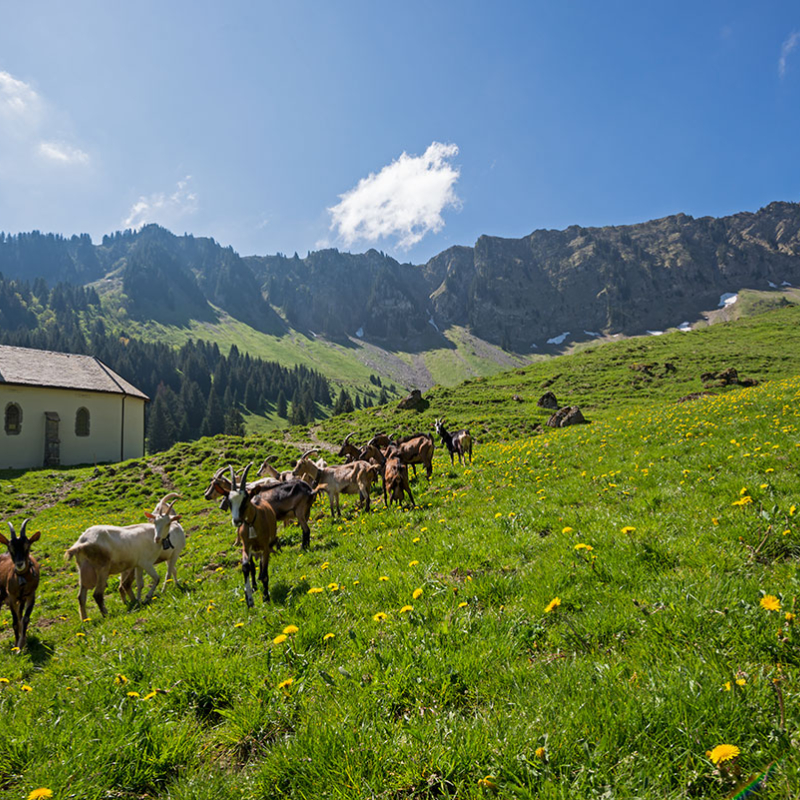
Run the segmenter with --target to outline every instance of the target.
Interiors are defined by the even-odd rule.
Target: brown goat
[[[29,539],[26,535],[26,529],[29,519],[23,522],[18,538],[12,523],[8,523],[11,533],[10,540],[0,533],[0,542],[8,548],[8,555],[0,555],[0,606],[5,603],[11,611],[17,651],[21,652],[26,646],[27,629],[35,602],[35,595],[39,582],[40,567],[37,561],[30,553],[30,546],[40,538],[40,531],[35,532]]]
[[[432,437],[425,433],[420,433],[395,443],[390,444],[384,451],[386,458],[399,457],[404,464],[412,466],[416,476],[416,464],[424,465],[426,472],[426,476],[429,480],[432,475],[432,466],[434,451],[434,442]]]
[[[384,497],[385,503],[390,504],[393,500],[402,504],[404,496],[407,492],[413,508],[415,502],[410,487],[407,466],[398,457],[393,457],[386,460],[384,471]]]

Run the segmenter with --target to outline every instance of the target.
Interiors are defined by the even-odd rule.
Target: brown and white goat
[[[269,503],[258,493],[251,493],[246,486],[247,473],[252,465],[250,464],[245,469],[238,487],[233,469],[230,466],[230,488],[227,495],[232,517],[232,521],[237,530],[238,541],[242,548],[242,570],[244,578],[246,600],[248,607],[254,607],[253,588],[255,577],[255,567],[253,560],[255,555],[259,555],[259,567],[258,578],[262,585],[262,594],[265,602],[270,602],[268,569],[270,556],[277,541],[277,525],[275,512]]]
[[[271,505],[278,521],[287,526],[292,520],[296,520],[302,529],[302,548],[307,549],[310,544],[310,529],[308,523],[310,518],[311,508],[317,493],[307,483],[292,476],[291,480],[262,486],[258,483],[248,484],[247,489],[251,496],[258,494]],[[228,495],[232,487],[229,479],[221,475],[216,475],[205,494],[206,499],[211,500],[222,498],[224,510],[228,509]]]
[[[318,488],[328,492],[332,516],[341,515],[339,498],[341,494],[358,494],[366,511],[370,510],[370,489],[380,470],[379,466],[370,464],[364,461],[358,461],[348,464],[322,468],[317,467],[315,463],[304,457],[299,460],[294,472],[297,477],[318,484]]]
[[[31,537],[26,537],[26,528],[29,520],[25,519],[22,524],[18,537],[12,524],[8,522],[11,534],[10,540],[0,533],[0,542],[8,548],[8,554],[0,555],[0,606],[7,604],[11,610],[16,647],[20,653],[26,646],[27,630],[35,601],[35,595],[39,582],[40,569],[37,561],[30,553],[30,546],[40,538],[40,531],[35,532]]]
[[[163,514],[155,515],[145,511],[145,515],[150,522],[126,526],[98,525],[87,528],[71,548],[65,552],[65,561],[75,557],[79,572],[79,592],[78,597],[81,619],[87,619],[86,600],[89,589],[93,589],[93,597],[102,615],[107,614],[104,598],[104,592],[109,576],[137,568],[137,599],[140,599],[143,582],[142,572],[146,572],[153,581],[144,602],[150,601],[160,581],[154,566],[163,549],[163,543],[169,534],[171,525],[181,517],[172,513],[173,501]]]
[[[472,445],[473,441],[471,435],[467,429],[463,429],[451,434],[445,429],[442,418],[435,421],[435,429],[449,453],[451,460],[451,465],[454,464],[454,456],[458,456],[460,464],[465,464],[467,454],[471,465],[472,462]]]

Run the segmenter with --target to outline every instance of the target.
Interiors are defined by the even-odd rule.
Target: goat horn
[[[247,475],[249,471],[253,465],[253,462],[250,462],[245,468],[241,478],[241,488],[244,489],[246,488]]]
[[[232,465],[229,464],[228,467],[230,474],[231,491],[236,491],[237,487],[236,486],[236,480],[234,471]]]
[[[11,538],[12,540],[16,539],[16,533],[14,528],[11,522],[7,522],[7,523],[11,533]]]
[[[26,537],[26,529],[30,519],[25,519],[22,524],[19,536],[20,540],[21,539]]]
[[[169,505],[164,513],[166,517],[167,516],[171,515],[173,511],[174,503],[175,505],[176,500],[173,500]]]
[[[309,456],[311,453],[318,452],[318,448],[313,448],[311,449],[306,451],[300,458],[301,461]]]
[[[347,444],[350,437],[354,435],[355,433],[355,431],[348,433],[344,440],[343,445],[343,446]]]

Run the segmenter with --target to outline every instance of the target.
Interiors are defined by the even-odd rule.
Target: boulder
[[[548,419],[546,424],[551,427],[560,428],[578,424],[587,424],[588,422],[585,418],[580,410],[578,406],[572,407],[567,406],[560,409]]]
[[[407,410],[423,411],[428,408],[429,402],[422,397],[421,390],[415,388],[411,393],[400,401],[397,406],[398,409]]]
[[[537,401],[537,405],[541,408],[552,409],[558,409],[559,407],[556,396],[552,391],[548,391]]]

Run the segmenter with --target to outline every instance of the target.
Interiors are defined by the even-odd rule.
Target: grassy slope
[[[799,634],[784,614],[797,612],[800,498],[795,477],[800,455],[798,314],[789,308],[751,321],[690,334],[627,342],[432,394],[434,405],[487,431],[471,468],[452,468],[439,448],[432,482],[414,481],[417,509],[357,514],[348,500],[345,520],[332,522],[318,505],[310,552],[301,553],[297,528],[287,529],[284,548],[271,561],[273,604],[246,610],[230,522],[201,498],[207,477],[219,463],[243,463],[277,447],[260,438],[201,440],[149,459],[107,467],[6,475],[0,500],[3,519],[34,516],[44,577],[30,635],[31,652],[15,657],[5,636],[0,652],[0,711],[10,723],[0,739],[0,797],[18,798],[40,785],[85,798],[168,796],[174,798],[488,796],[487,775],[503,797],[717,798],[731,791],[741,776],[779,763],[765,798],[790,797],[797,784]],[[128,611],[111,595],[109,618],[78,622],[74,572],[63,565],[61,553],[88,523],[130,521],[174,484],[186,496],[180,505],[190,544],[178,567],[182,588],[168,587],[149,607]],[[532,402],[556,373],[555,393],[592,411],[593,425],[508,438],[544,415]],[[673,399],[699,387],[699,371],[731,365],[769,383],[679,405]],[[676,362],[677,375],[633,386],[632,360]],[[722,743],[738,746],[742,756],[729,768],[715,769],[705,752]],[[759,602],[765,593],[781,599],[782,611],[767,611]],[[289,623],[300,629],[278,645],[273,641]],[[352,422],[364,432],[375,423],[365,412]],[[338,419],[319,433],[332,434],[347,424]],[[399,427],[412,425],[408,416],[392,415]],[[288,462],[292,451],[278,447],[279,461]]]

